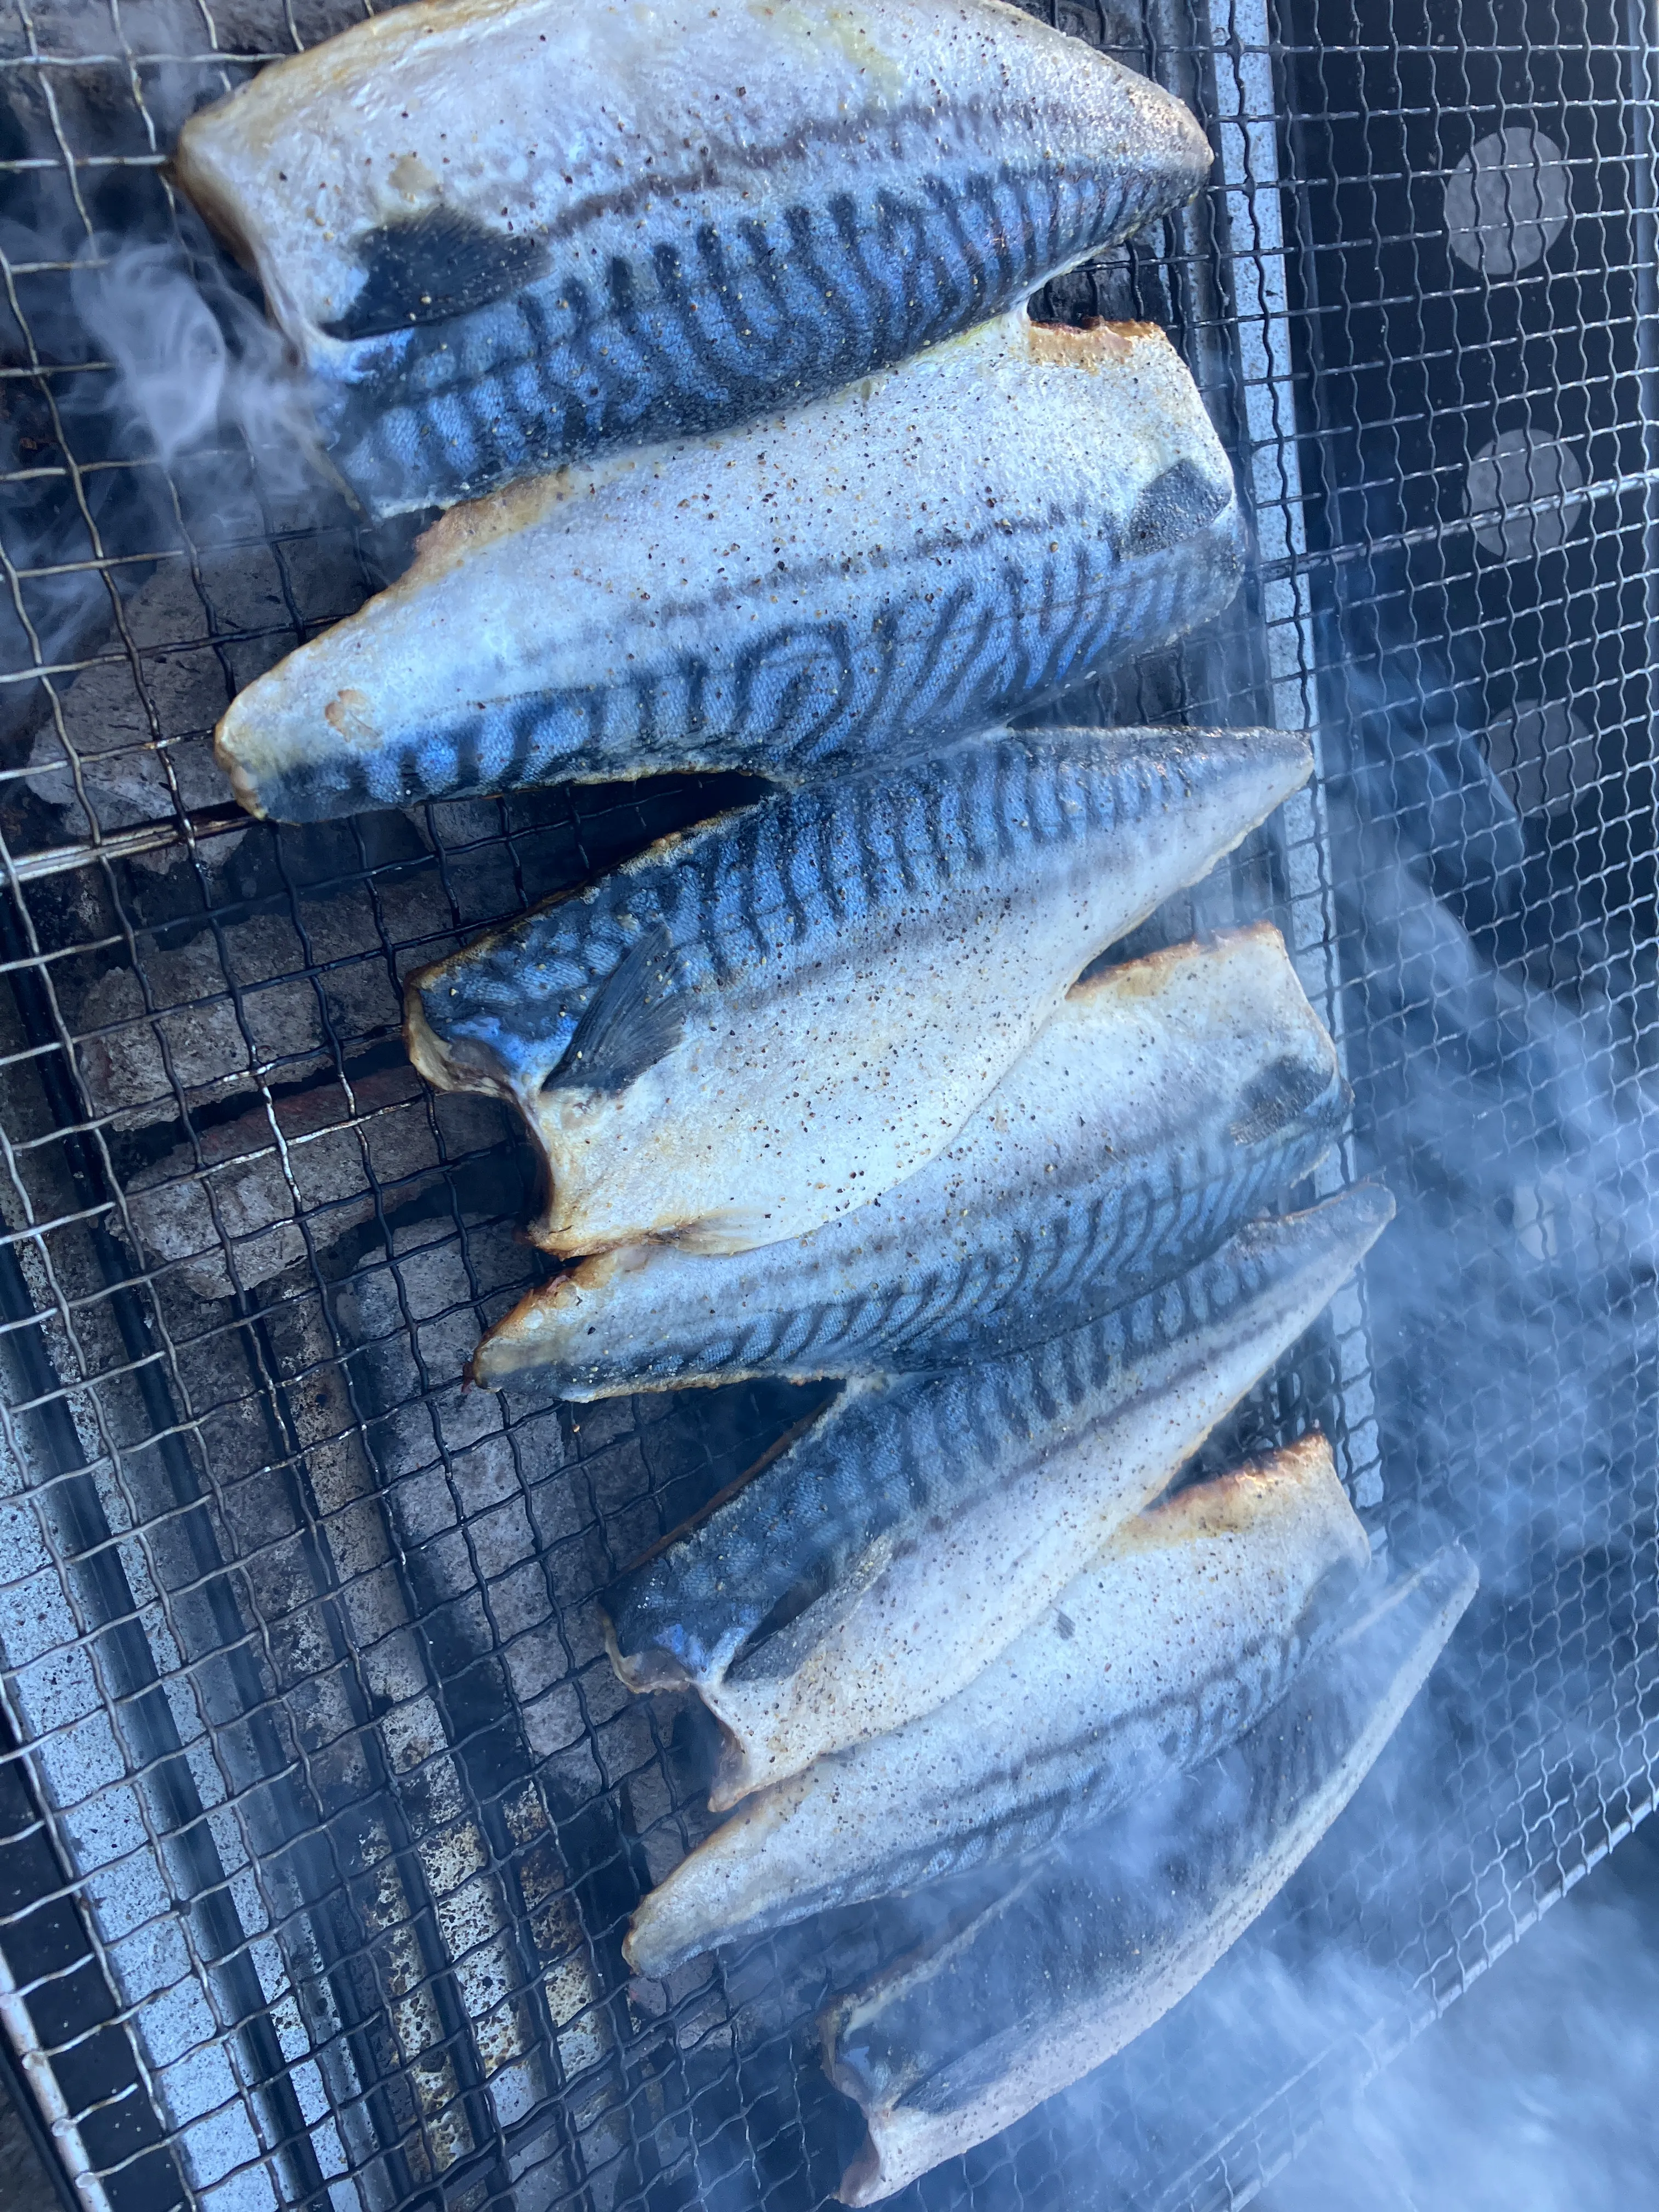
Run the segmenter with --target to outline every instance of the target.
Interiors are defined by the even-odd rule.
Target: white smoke
[[[71,295],[90,335],[118,370],[119,403],[144,429],[164,465],[218,429],[230,358],[223,331],[173,252],[157,244],[124,248],[116,240],[93,239],[81,251],[74,273]]]
[[[166,467],[233,434],[244,440],[263,489],[272,497],[291,498],[316,487],[321,469],[304,380],[291,366],[275,330],[222,280],[213,283],[211,302],[178,246],[94,235],[78,252],[71,281],[71,296],[84,328],[117,374],[112,403]]]
[[[1652,2115],[1659,2051],[1659,1854],[1641,1838],[1617,1854],[1504,1956],[1417,2044],[1324,2128],[1258,2200],[1264,2212],[1576,2212],[1650,2203],[1659,2168]]]

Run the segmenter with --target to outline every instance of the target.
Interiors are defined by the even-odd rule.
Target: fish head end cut
[[[479,1342],[471,1362],[472,1380],[483,1387],[501,1388],[525,1372],[537,1371],[567,1399],[584,1400],[653,1388],[654,1377],[636,1369],[613,1378],[604,1357],[604,1334],[612,1300],[635,1289],[631,1278],[649,1273],[652,1258],[664,1248],[641,1243],[587,1256],[523,1297]]]
[[[215,763],[228,781],[234,799],[255,819],[267,819],[267,805],[259,771],[257,741],[251,744],[241,732],[246,716],[233,720],[237,702],[234,702],[216,727],[214,737]]]
[[[599,1609],[607,1653],[618,1679],[633,1692],[695,1689],[706,1699],[708,1688],[723,1676],[753,1627],[743,1607],[727,1608],[720,1603],[726,1583],[718,1560],[714,1563],[709,1588],[689,1602],[681,1602],[670,1575],[665,1589],[653,1569],[687,1532],[675,1531],[623,1575],[601,1598]],[[722,1501],[717,1498],[704,1516]]]
[[[600,1620],[606,1651],[619,1681],[635,1693],[682,1691],[692,1686],[696,1679],[696,1658],[689,1653],[683,1657],[669,1648],[672,1632],[636,1651],[625,1653],[620,1645],[617,1626],[607,1607],[600,1605]]]
[[[518,1109],[540,1161],[545,1206],[530,1231],[533,1242],[557,1257],[573,1261],[692,1224],[677,1222],[687,1147],[696,1152],[695,1118],[672,1116],[673,1073],[651,1055],[672,1051],[679,1018],[677,1006],[630,1008],[606,1028],[604,1021],[612,983],[627,997],[630,958],[591,997],[586,1017],[577,1011],[583,994],[532,989],[507,933],[507,944],[499,957],[489,938],[411,975],[404,987],[404,1042],[416,1070],[438,1090],[471,1091],[500,1099]],[[593,1081],[575,1080],[568,1063],[581,1054],[585,1041],[591,1046]],[[623,1187],[613,1201],[606,1187],[620,1180]],[[641,1147],[655,1129],[659,1142]]]
[[[291,653],[240,691],[218,721],[214,736],[215,757],[239,802],[255,817],[307,823],[331,819],[349,812],[403,805],[421,794],[386,786],[388,763],[373,699],[358,684],[343,679],[337,641],[331,632]]]
[[[898,2105],[890,2109],[875,2108],[866,2113],[866,2132],[864,2142],[847,2165],[835,2194],[838,2201],[850,2207],[866,2207],[886,2200],[947,2160],[971,2149],[981,2137],[969,2129],[952,2124],[953,2116],[915,2112]],[[832,2032],[827,2027],[823,2032],[827,2045]]]
[[[477,1091],[523,1107],[517,1073],[490,1036],[488,1022],[475,1016],[464,1029],[445,1020],[438,1010],[459,987],[452,981],[448,961],[413,972],[404,986],[404,1043],[416,1073],[438,1091]]]

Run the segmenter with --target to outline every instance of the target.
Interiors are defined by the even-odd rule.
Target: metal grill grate
[[[234,331],[239,299],[171,199],[161,161],[185,112],[356,15],[345,0],[9,0],[0,16],[4,471],[0,476],[0,2013],[65,2167],[89,2207],[806,2208],[827,2200],[848,2148],[848,2117],[813,2065],[811,2010],[903,1937],[903,1909],[852,1914],[630,1990],[617,1942],[638,1894],[701,1832],[705,1747],[686,1715],[624,1698],[600,1647],[593,1598],[616,1569],[734,1474],[811,1401],[782,1385],[574,1407],[461,1390],[462,1360],[540,1266],[521,1241],[532,1167],[504,1112],[422,1088],[398,1041],[400,975],[494,921],[752,789],[733,777],[518,795],[303,830],[251,824],[224,799],[208,735],[233,690],[397,572],[409,540],[283,486],[226,439],[159,461],[126,425],[72,298],[76,261],[102,233],[173,240]],[[1242,2204],[1340,2087],[1422,2022],[1650,1805],[1656,1711],[1655,1247],[1645,1101],[1656,1046],[1652,684],[1659,487],[1652,49],[1644,15],[1596,2],[1493,14],[1469,0],[1148,0],[1148,12],[1057,0],[1038,11],[1168,82],[1206,119],[1219,159],[1212,190],[1166,231],[1054,288],[1050,313],[1139,313],[1170,325],[1206,391],[1255,512],[1258,570],[1224,624],[1064,709],[1068,720],[1283,720],[1316,732],[1318,788],[1155,928],[1163,938],[1271,912],[1344,1044],[1357,1092],[1354,1168],[1381,1168],[1403,1206],[1359,1294],[1240,1412],[1233,1446],[1328,1425],[1376,1538],[1416,1557],[1448,1526],[1480,1554],[1486,1589],[1448,1667],[1356,1805],[1274,1911],[1183,2008],[1073,2094],[915,2192],[925,2205]]]

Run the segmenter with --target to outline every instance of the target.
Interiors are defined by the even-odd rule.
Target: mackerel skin
[[[894,1729],[950,1698],[1015,1641],[1125,1522],[1164,1488],[1216,1424],[1316,1318],[1393,1214],[1392,1202],[1377,1186],[1361,1185],[1304,1214],[1252,1226],[1160,1291],[1032,1351],[938,1376],[852,1386],[821,1420],[739,1491],[620,1580],[605,1602],[613,1664],[630,1688],[693,1687],[720,1723],[724,1741],[710,1803],[723,1810],[755,1789],[787,1779],[826,1753]]]
[[[1189,375],[1161,334],[1139,325],[1072,332],[1032,325],[1022,313],[991,323],[873,380],[721,439],[654,448],[515,487],[442,518],[402,579],[242,691],[218,725],[217,757],[249,811],[296,821],[551,781],[619,778],[696,767],[754,769],[785,784],[994,724],[1122,654],[1167,640],[1228,603],[1242,572],[1245,537],[1229,467]]]
[[[487,1091],[519,1106],[546,1161],[551,1193],[536,1240],[566,1256],[665,1237],[706,1251],[733,1251],[795,1237],[856,1208],[939,1153],[1057,1008],[1079,968],[1176,889],[1197,878],[1309,774],[1306,741],[1285,732],[1200,733],[1043,732],[957,744],[927,759],[779,796],[655,848],[580,895],[554,902],[413,977],[407,990],[407,1036],[416,1066],[439,1086]]]
[[[1182,1998],[1259,1915],[1343,1811],[1430,1672],[1478,1586],[1474,1564],[1453,1546],[1393,1589],[1302,1671],[1284,1699],[1228,1753],[1158,1796],[1046,1853],[995,1902],[860,1990],[832,2003],[819,2020],[827,2071],[866,2115],[867,2138],[842,2180],[840,2198],[854,2207],[882,2200],[939,2163],[986,2141],[1111,2057]]]
[[[815,398],[1013,305],[1058,271],[1188,199],[1212,163],[1204,134],[1173,97],[1085,45],[987,0],[811,0],[711,8],[633,0],[447,0],[391,11],[276,65],[185,125],[174,160],[178,181],[261,277],[272,314],[316,382],[322,424],[340,471],[377,514],[452,501],[639,439],[711,432]]]
[[[1042,1846],[1222,1750],[1279,1700],[1369,1558],[1368,1540],[1345,1495],[1324,1438],[1316,1436],[1250,1467],[1200,1484],[1121,1527],[1098,1564],[1069,1582],[1054,1605],[953,1698],[894,1732],[826,1758],[750,1800],[650,1893],[634,1917],[623,1954],[635,1971],[659,1978],[702,1949]]]
[[[590,1259],[526,1298],[482,1341],[472,1364],[473,1380],[495,1388],[533,1370],[569,1400],[768,1374],[804,1379],[958,1364],[1031,1345],[1139,1296],[1200,1258],[1316,1165],[1339,1133],[1348,1100],[1331,1041],[1304,995],[1276,929],[1264,924],[1134,961],[1079,984],[943,1153],[884,1194],[804,1237],[740,1255],[704,1255],[658,1242]]]

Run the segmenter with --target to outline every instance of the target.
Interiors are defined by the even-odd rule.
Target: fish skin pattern
[[[896,1726],[949,1698],[1011,1644],[1121,1525],[1166,1486],[1212,1426],[1313,1321],[1392,1216],[1392,1200],[1376,1185],[1359,1185],[1304,1214],[1251,1226],[1182,1277],[1131,1305],[1030,1352],[941,1375],[852,1385],[816,1424],[750,1480],[618,1579],[602,1601],[612,1662],[630,1689],[693,1686],[722,1725],[724,1746],[711,1801],[718,1809],[847,1744]]]
[[[317,384],[321,428],[337,467],[374,514],[448,503],[627,442],[718,431],[871,374],[1022,300],[1049,276],[1190,198],[1212,162],[1204,134],[1174,97],[1086,46],[989,0],[745,0],[717,7],[647,0],[449,0],[391,10],[262,74],[185,125],[173,164],[182,186],[261,277],[272,313]]]
[[[1016,1350],[1129,1301],[1196,1261],[1314,1167],[1338,1135],[1349,1101],[1332,1043],[1302,992],[1277,930],[1260,924],[1127,963],[1078,985],[945,1152],[885,1193],[801,1237],[736,1255],[696,1253],[664,1241],[625,1248],[582,1262],[525,1300],[483,1340],[471,1364],[474,1382],[501,1388],[527,1374],[571,1400],[769,1374],[799,1379],[953,1365]]]
[[[865,383],[720,439],[653,447],[523,484],[443,517],[397,582],[244,689],[217,726],[216,757],[252,813],[301,821],[539,783],[614,779],[696,768],[751,769],[788,785],[994,725],[1125,655],[1164,642],[1228,605],[1243,572],[1247,537],[1229,465],[1189,374],[1161,333],[1137,325],[1069,331],[1033,325],[1021,314],[999,319]]]
[[[1314,1643],[1334,1624],[1369,1559],[1369,1541],[1338,1480],[1328,1443],[1316,1434],[1264,1460],[1192,1486],[1122,1526],[1099,1560],[1068,1583],[1046,1613],[953,1698],[896,1730],[817,1760],[801,1773],[754,1796],[654,1888],[635,1915],[623,1954],[635,1971],[659,1977],[714,1943],[741,1941],[805,1917],[1010,1857],[1047,1844],[1223,1749],[1282,1696]]]
[[[536,1240],[568,1257],[665,1235],[713,1250],[736,1250],[799,1235],[888,1188],[942,1150],[1056,1009],[1079,972],[1101,949],[1208,868],[1308,775],[1307,741],[1290,732],[1042,732],[960,742],[931,757],[780,795],[655,847],[583,892],[538,909],[410,980],[405,1030],[416,1067],[441,1087],[486,1090],[524,1113],[550,1171],[550,1195]]]
[[[994,1903],[972,1912],[885,1973],[827,2007],[819,2021],[826,2070],[864,2112],[868,2131],[837,2192],[849,2206],[878,2203],[935,2166],[984,2142],[1110,2057],[1182,1998],[1262,1911],[1346,1808],[1429,1674],[1478,1586],[1474,1565],[1454,1545],[1399,1582],[1302,1669],[1285,1697],[1227,1753],[1137,1805],[1037,1856]]]

